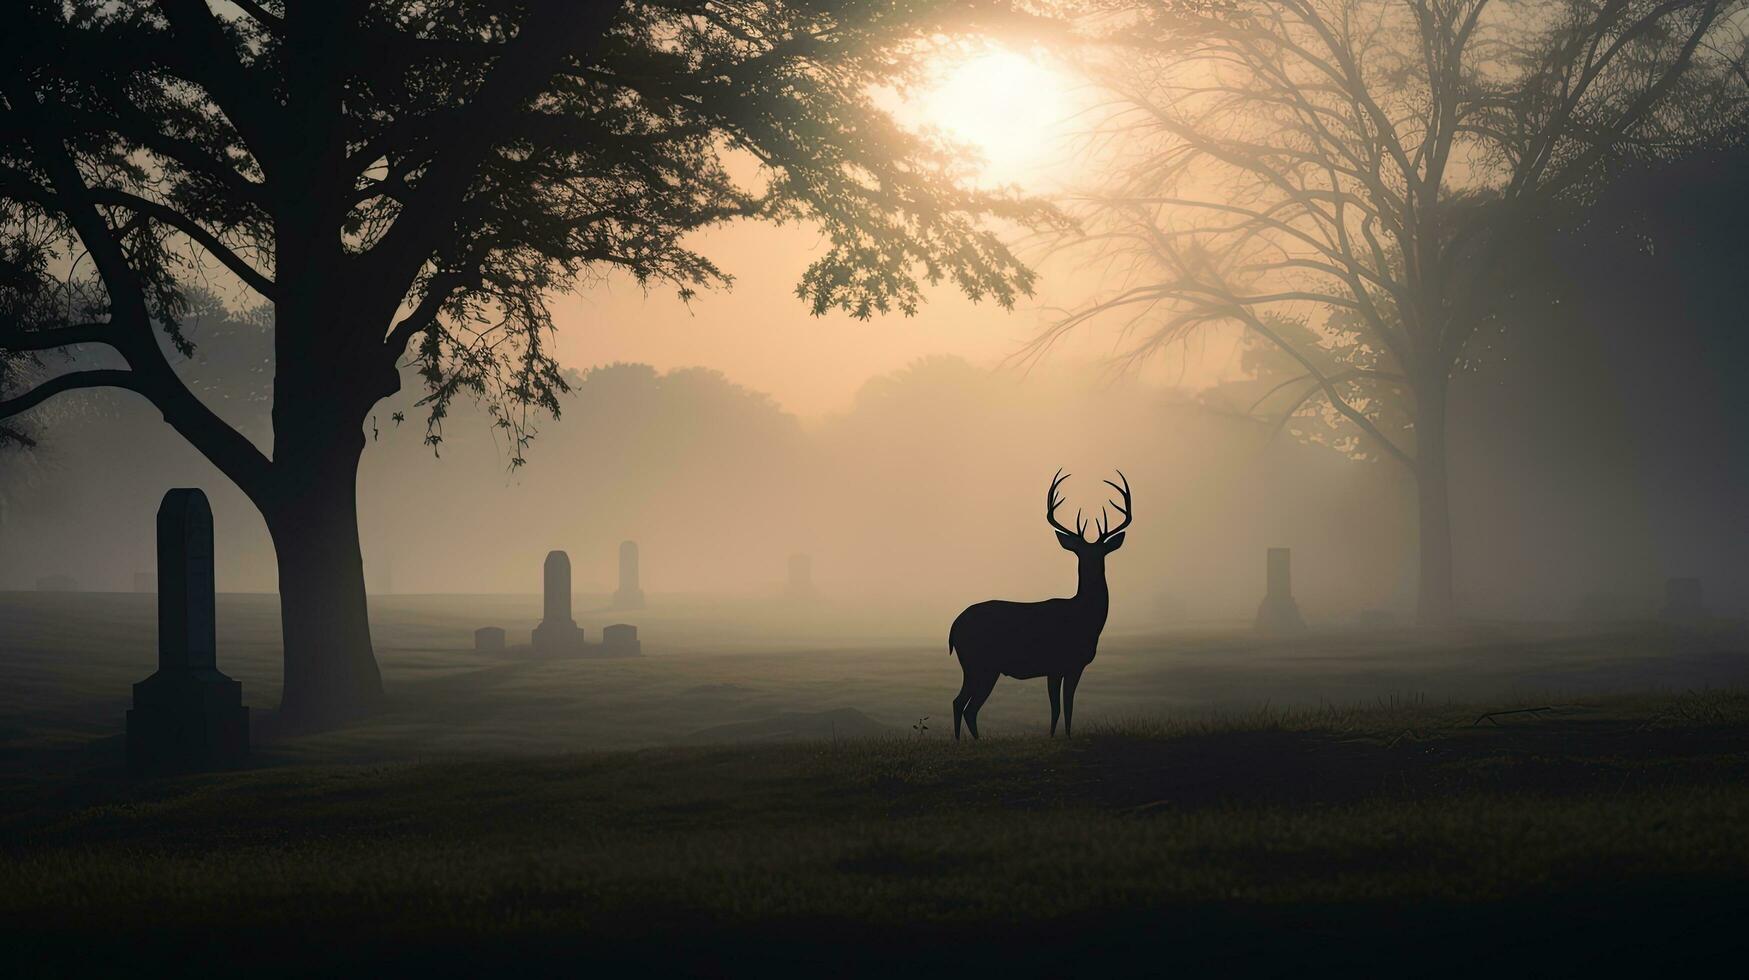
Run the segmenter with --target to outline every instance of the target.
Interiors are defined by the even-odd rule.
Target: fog
[[[569,551],[579,594],[612,591],[619,541],[639,542],[647,593],[778,597],[790,555],[808,554],[823,598],[906,604],[929,615],[986,597],[1032,598],[1069,593],[1075,567],[1045,525],[1044,489],[1059,466],[1069,471],[1068,506],[1098,512],[1104,480],[1122,469],[1136,492],[1136,522],[1111,570],[1115,623],[1138,628],[1250,618],[1262,593],[1264,549],[1293,548],[1295,594],[1313,623],[1413,616],[1416,591],[1416,486],[1407,471],[1315,406],[1282,428],[1254,409],[1275,385],[1264,343],[1227,323],[1162,346],[1140,362],[1111,359],[1126,339],[1114,330],[1076,332],[1046,357],[1024,357],[1028,342],[1075,305],[1114,288],[1111,269],[1033,248],[1040,289],[1012,312],[937,287],[918,317],[813,318],[790,290],[823,245],[815,229],[734,221],[687,239],[735,278],[735,287],[684,301],[611,275],[553,300],[557,351],[573,387],[559,419],[539,417],[522,467],[487,414],[463,403],[428,444],[420,377],[404,371],[402,394],[375,407],[358,485],[367,586],[375,594],[534,593],[549,549]],[[1601,226],[1523,232],[1539,286],[1513,298],[1471,342],[1451,381],[1450,482],[1457,606],[1465,617],[1543,620],[1650,617],[1670,576],[1699,576],[1714,613],[1740,616],[1749,602],[1749,518],[1742,491],[1749,469],[1740,273],[1745,253],[1741,152],[1617,182],[1615,210],[1658,214],[1656,253]],[[153,566],[153,512],[167,487],[204,487],[217,513],[221,591],[275,592],[274,550],[255,508],[140,399],[121,391],[67,394],[31,417],[42,446],[0,455],[0,589],[33,589],[43,577],[68,576],[84,591],[129,591]],[[1062,116],[1084,113],[1089,95],[1044,63],[1001,51],[946,70],[947,82],[898,115],[947,130],[985,152],[984,173],[1051,197],[1077,181]],[[186,326],[198,352],[177,370],[218,413],[271,454],[272,318],[234,284],[202,295]]]
[[[404,394],[378,408],[359,483],[367,582],[374,593],[535,593],[546,551],[569,551],[579,594],[611,592],[620,540],[639,541],[647,593],[778,597],[791,553],[812,555],[816,588],[827,600],[896,602],[929,614],[988,597],[1032,598],[1072,592],[1074,566],[1045,525],[1044,490],[1059,465],[1069,471],[1068,509],[1099,510],[1103,480],[1122,468],[1135,490],[1137,515],[1125,550],[1111,562],[1114,627],[1143,628],[1250,617],[1261,595],[1265,547],[1293,548],[1296,595],[1311,622],[1348,622],[1367,609],[1412,615],[1414,563],[1413,489],[1391,460],[1353,460],[1238,414],[1261,381],[1178,387],[1116,371],[1108,364],[1057,357],[1023,368],[939,353],[865,379],[837,411],[804,415],[708,366],[663,371],[635,362],[575,367],[562,419],[537,419],[526,465],[512,470],[500,429],[471,407],[449,418],[432,448],[409,376]],[[1630,310],[1609,330],[1579,312],[1492,339],[1493,356],[1456,385],[1453,476],[1459,593],[1466,616],[1533,619],[1651,615],[1666,575],[1701,575],[1715,611],[1733,614],[1744,602],[1741,419],[1718,408],[1736,395],[1725,375],[1694,370],[1707,337],[1666,345],[1660,360],[1640,357]],[[272,592],[277,582],[264,523],[240,494],[130,394],[97,392],[66,399],[41,450],[9,457],[0,540],[0,589],[31,589],[41,576],[70,575],[84,591],[128,591],[152,565],[153,513],[165,488],[200,485],[214,498],[220,591]],[[271,334],[261,321],[212,306],[190,329],[201,350],[181,369],[229,421],[267,446]]]

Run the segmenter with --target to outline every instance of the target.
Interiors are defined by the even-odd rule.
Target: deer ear
[[[1073,552],[1078,550],[1086,544],[1085,540],[1079,537],[1061,532],[1057,532],[1057,537],[1061,546],[1065,549]]]
[[[1103,544],[1105,552],[1109,553],[1116,550],[1122,546],[1125,536],[1125,532],[1119,532],[1106,540]]]

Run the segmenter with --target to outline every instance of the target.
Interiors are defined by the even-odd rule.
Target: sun
[[[985,180],[1025,184],[1038,180],[1063,156],[1066,128],[1072,105],[1069,78],[1037,58],[999,47],[944,65],[939,82],[925,91],[916,102],[918,122],[941,130],[950,138],[969,145],[983,157],[981,171]]]

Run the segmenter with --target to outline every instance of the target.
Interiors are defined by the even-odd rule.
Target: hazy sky
[[[558,348],[561,361],[579,367],[619,361],[647,362],[661,369],[697,365],[719,369],[742,384],[769,393],[789,410],[807,417],[844,409],[863,382],[930,354],[956,354],[978,365],[993,365],[1017,351],[1052,319],[1052,307],[1076,304],[1084,295],[1071,269],[1060,263],[1043,265],[1039,294],[1009,313],[992,303],[972,304],[947,284],[930,292],[928,304],[912,319],[894,314],[863,322],[838,312],[815,318],[792,290],[823,240],[812,229],[744,223],[696,236],[698,247],[737,279],[731,291],[707,293],[685,305],[668,288],[645,293],[627,276],[618,276],[554,305],[560,332]],[[896,107],[906,124],[933,127],[982,151],[985,181],[1016,184],[1033,193],[1051,193],[1064,185],[1076,127],[1073,117],[1083,94],[1069,76],[1032,57],[997,48],[942,67],[938,83]],[[1091,329],[1072,339],[1054,356],[1076,360],[1103,358],[1112,352],[1113,332]],[[1231,345],[1215,341],[1199,354],[1187,382],[1213,378],[1231,359]],[[1156,380],[1180,381],[1182,351],[1147,371]]]

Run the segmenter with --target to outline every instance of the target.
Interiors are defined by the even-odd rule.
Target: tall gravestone
[[[619,585],[614,598],[614,609],[640,609],[644,607],[644,594],[640,586],[639,563],[639,548],[637,542],[629,540],[622,542],[619,547]]]
[[[532,648],[537,655],[550,656],[578,655],[583,652],[584,633],[572,617],[571,567],[567,553],[563,551],[552,551],[547,555],[543,568],[544,603],[542,622],[532,631]]]
[[[133,707],[127,714],[127,754],[130,767],[137,770],[181,770],[211,768],[238,764],[247,757],[249,744],[249,711],[241,702],[241,684],[217,670],[213,519],[206,496],[198,489],[173,489],[166,494],[157,515],[159,660],[157,672],[133,687]]]
[[[1268,548],[1266,559],[1266,594],[1259,608],[1255,626],[1260,631],[1274,633],[1296,633],[1305,630],[1305,624],[1292,594],[1291,585],[1291,550],[1287,548]]]
[[[812,558],[806,554],[796,554],[789,557],[788,565],[788,579],[786,587],[786,595],[793,599],[811,599],[815,594],[812,579]]]

